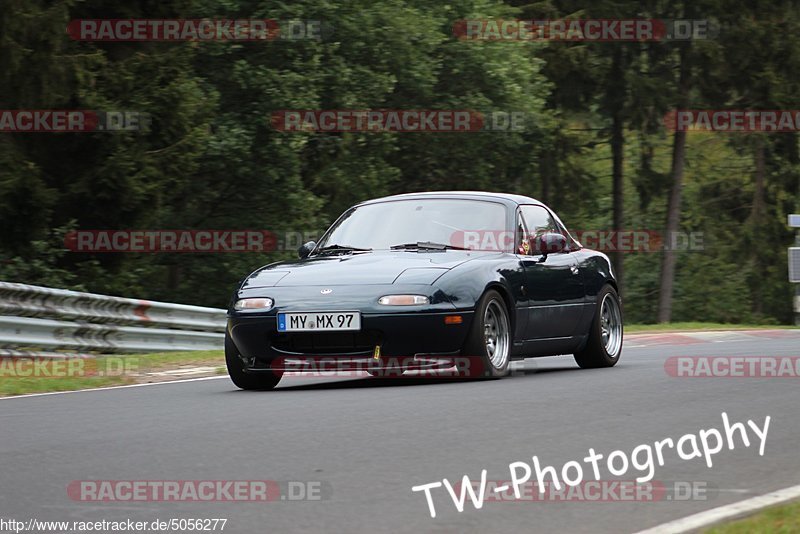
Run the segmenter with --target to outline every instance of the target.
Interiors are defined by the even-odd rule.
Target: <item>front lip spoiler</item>
[[[366,350],[347,352],[336,352],[329,355],[321,354],[318,356],[312,357],[317,359],[322,358],[334,358],[338,361],[342,360],[339,356],[345,357],[344,359],[350,358],[359,359],[362,357],[372,359],[373,349]],[[289,360],[298,358],[301,359],[307,359],[310,357],[304,356],[305,353],[294,352],[283,350],[272,346],[270,347],[273,351],[282,355],[284,360]]]
[[[416,354],[412,357],[401,357],[383,356],[376,359],[372,355],[364,356],[348,356],[343,358],[332,356],[296,356],[283,358],[279,357],[272,360],[268,367],[246,367],[244,371],[251,374],[268,373],[276,371],[288,371],[301,373],[308,372],[363,371],[370,369],[382,369],[388,366],[395,367],[399,364],[404,370],[445,369],[456,365],[455,358],[461,351],[454,352],[429,354]]]

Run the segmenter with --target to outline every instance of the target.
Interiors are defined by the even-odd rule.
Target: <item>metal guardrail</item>
[[[65,357],[63,350],[97,352],[102,353],[213,350],[222,348],[226,323],[226,311],[221,309],[125,298],[6,282],[0,282],[0,356],[22,356],[34,354],[40,357]]]

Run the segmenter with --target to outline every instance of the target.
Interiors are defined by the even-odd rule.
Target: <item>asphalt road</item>
[[[238,392],[226,378],[152,386],[0,400],[0,518],[76,521],[227,518],[225,532],[445,532],[519,530],[530,532],[632,532],[693,513],[800,483],[800,383],[798,378],[676,378],[668,375],[663,364],[669,356],[800,356],[800,330],[772,334],[715,334],[698,338],[675,336],[628,337],[621,362],[613,369],[579,370],[570,356],[525,361],[525,370],[501,381],[456,382],[451,379],[332,379],[287,377],[275,392]],[[481,510],[470,505],[460,514],[444,488],[431,490],[438,517],[431,519],[424,495],[410,490],[414,486],[442,480],[458,481],[465,474],[476,480],[484,468],[489,480],[508,480],[511,461],[531,462],[531,455],[559,469],[566,461],[585,458],[590,447],[604,455],[616,449],[629,452],[638,445],[722,426],[720,414],[726,411],[732,422],[752,420],[761,425],[771,415],[764,456],[758,456],[757,444],[720,452],[709,469],[703,459],[681,460],[675,452],[665,451],[665,466],[656,466],[654,479],[668,489],[694,483],[695,499],[669,492],[655,502],[510,501],[485,503]],[[66,491],[72,480],[262,480],[311,482],[320,500],[257,502],[85,502],[72,500]],[[632,469],[621,480],[631,480],[641,474]]]

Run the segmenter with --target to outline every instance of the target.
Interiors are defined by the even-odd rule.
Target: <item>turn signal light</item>
[[[463,317],[459,315],[449,315],[444,317],[444,322],[449,325],[462,324],[463,320]]]
[[[275,302],[270,298],[246,298],[235,301],[234,310],[250,310],[255,309],[265,311],[271,309]]]
[[[389,295],[381,297],[377,302],[382,305],[404,306],[411,305],[422,305],[429,304],[429,299],[427,296],[417,295]]]

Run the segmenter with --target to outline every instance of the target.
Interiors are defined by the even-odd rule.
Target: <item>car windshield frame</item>
[[[323,248],[335,244],[343,248],[368,249],[372,251],[383,251],[400,250],[424,252],[441,252],[460,249],[472,251],[513,252],[513,238],[505,247],[483,248],[470,247],[464,248],[463,243],[451,242],[457,232],[508,232],[509,208],[504,202],[492,199],[474,198],[440,197],[418,198],[396,199],[367,203],[354,206],[345,211],[328,229],[320,239],[311,255],[319,255]],[[483,205],[486,218],[493,219],[493,224],[487,224],[477,229],[474,225],[464,228],[448,224],[449,220],[440,221],[430,220],[431,225],[438,225],[442,227],[438,232],[425,231],[413,237],[398,230],[393,238],[386,238],[378,246],[365,240],[351,239],[341,231],[345,224],[362,225],[362,222],[348,223],[351,217],[360,210],[371,211],[376,210],[386,213],[391,204],[402,204],[430,204],[433,209],[439,202],[439,208],[452,210],[452,206],[445,206],[441,204],[464,203],[463,213],[470,215],[465,220],[476,220],[475,209]],[[402,246],[411,243],[438,244],[442,247],[423,246],[417,247]],[[386,224],[369,224],[369,228],[385,228]],[[397,217],[404,214],[408,215],[407,209],[401,209]],[[490,214],[489,210],[497,210]],[[413,211],[419,211],[419,206]]]

